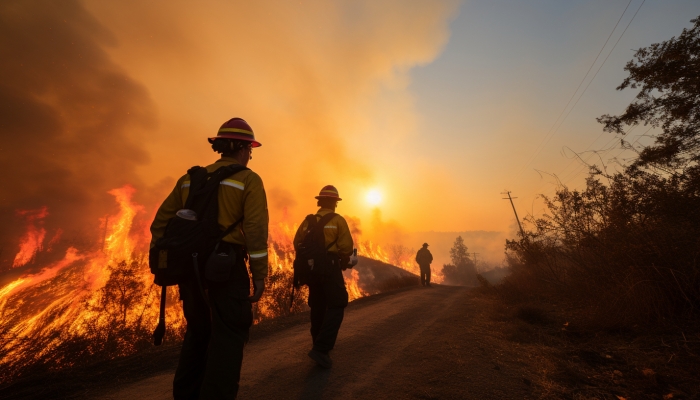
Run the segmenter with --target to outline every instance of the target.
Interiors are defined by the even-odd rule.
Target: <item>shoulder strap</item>
[[[235,227],[243,221],[243,216],[241,216],[238,220],[233,223],[221,233],[218,240],[220,241],[225,237],[232,232]]]
[[[233,164],[220,168],[213,172],[212,178],[210,180],[218,181],[217,184],[219,184],[221,180],[225,179],[243,170],[248,170],[248,168],[239,164]],[[221,240],[233,231],[235,227],[239,225],[244,219],[244,214],[240,218],[228,227],[221,233],[219,237],[219,241]]]
[[[205,185],[203,185],[199,191],[206,191],[215,187],[218,189],[221,181],[243,170],[248,170],[248,168],[243,166],[239,164],[232,164],[227,166],[221,167],[216,170],[212,172],[207,174],[208,179]]]
[[[200,166],[194,166],[188,170],[187,173],[190,177],[190,186],[187,199],[185,203],[184,208],[191,209],[195,196],[195,192],[199,192],[200,189],[206,184],[207,180],[207,169]]]
[[[323,229],[325,228],[325,224],[329,222],[332,218],[338,215],[337,213],[331,212],[321,217],[319,221],[317,223],[317,228],[318,226],[322,227],[318,229]],[[337,238],[326,247],[326,250],[328,250],[334,245],[337,243],[338,237],[335,237]]]
[[[321,216],[318,214],[315,215],[320,217],[320,218],[317,224],[325,226],[325,224],[329,222],[332,218],[338,215],[337,213],[332,212],[322,216]]]

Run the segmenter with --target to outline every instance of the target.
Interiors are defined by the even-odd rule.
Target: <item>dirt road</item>
[[[311,346],[308,323],[288,328],[258,340],[254,336],[246,348],[239,399],[397,399],[408,398],[431,399],[517,399],[534,397],[530,383],[536,368],[536,358],[498,332],[498,323],[485,314],[489,312],[467,288],[435,286],[431,288],[419,287],[355,301],[348,306],[335,349],[331,354],[335,364],[331,370],[320,369],[306,354]],[[146,379],[108,394],[102,399],[171,399],[172,373]]]

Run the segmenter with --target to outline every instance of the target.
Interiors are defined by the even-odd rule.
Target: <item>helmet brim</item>
[[[322,199],[330,199],[340,201],[343,199],[338,197],[324,196],[316,196],[315,198],[319,200]]]
[[[252,143],[252,147],[256,148],[257,147],[261,147],[262,145],[261,143],[255,140],[253,140],[242,135],[230,134],[225,133],[220,135],[213,137],[208,138],[208,142],[212,145],[214,140],[219,138],[228,139],[233,139],[237,140],[248,141]]]

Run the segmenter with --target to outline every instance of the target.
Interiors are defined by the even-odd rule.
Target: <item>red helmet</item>
[[[317,199],[326,198],[333,199],[338,201],[342,200],[339,196],[338,190],[332,185],[325,185],[321,190],[318,196],[314,197]]]
[[[261,143],[255,140],[255,137],[252,129],[245,120],[236,117],[229,120],[221,126],[216,137],[212,137],[208,138],[209,143],[213,143],[214,140],[218,138],[233,139],[242,140],[252,142],[252,147],[260,147]]]

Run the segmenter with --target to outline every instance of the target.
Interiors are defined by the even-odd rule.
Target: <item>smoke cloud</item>
[[[281,219],[284,213],[298,221],[316,208],[315,197],[324,185],[335,184],[343,198],[338,211],[346,215],[370,216],[361,196],[367,187],[383,177],[381,172],[391,170],[384,157],[375,157],[377,148],[392,150],[385,143],[409,134],[413,126],[413,104],[409,89],[411,68],[431,62],[440,52],[448,38],[448,22],[458,7],[455,1],[297,1],[291,2],[203,1],[194,6],[189,1],[165,1],[87,2],[88,7],[105,25],[118,34],[119,46],[110,49],[110,53],[130,74],[146,84],[159,110],[160,124],[150,137],[147,147],[153,162],[140,170],[143,180],[149,183],[166,175],[177,177],[192,165],[211,162],[216,158],[204,139],[215,134],[221,123],[234,116],[242,117],[250,123],[263,146],[255,150],[249,167],[261,175],[268,190],[273,221]],[[294,202],[272,200],[273,195],[293,196]]]
[[[379,180],[391,182],[394,175],[422,177],[427,174],[420,163],[408,162],[398,171],[381,152],[390,152],[390,144],[416,133],[413,100],[409,89],[411,68],[434,61],[449,38],[448,23],[457,11],[457,1],[315,1],[285,2],[205,1],[195,4],[184,1],[68,1],[10,0],[0,3],[0,105],[0,166],[7,172],[0,198],[0,215],[10,223],[0,225],[0,270],[13,259],[26,225],[16,210],[49,209],[43,225],[47,238],[60,238],[63,250],[67,245],[80,246],[79,238],[87,237],[86,246],[101,237],[100,219],[118,209],[108,191],[128,184],[136,188],[135,201],[146,206],[141,219],[148,219],[173,186],[175,180],[193,165],[207,165],[217,158],[204,139],[215,134],[221,123],[236,115],[250,122],[263,147],[254,151],[250,167],[262,176],[268,191],[272,222],[288,218],[297,222],[316,208],[314,197],[323,185],[336,184],[343,198],[338,213],[372,219],[361,193]],[[396,193],[409,192],[412,186],[401,178],[387,188]],[[394,205],[394,212],[402,212],[403,203]]]
[[[149,161],[148,153],[136,138],[143,130],[154,128],[154,108],[145,88],[131,78],[111,60],[104,49],[116,44],[115,37],[107,30],[77,1],[60,1],[7,0],[0,3],[0,106],[0,168],[5,172],[0,197],[0,214],[6,223],[0,224],[0,239],[3,262],[11,256],[25,225],[16,210],[48,208],[45,226],[51,236],[60,228],[76,230],[90,230],[100,216],[108,212],[115,204],[106,191],[127,183],[138,186],[140,182],[134,168]]]

